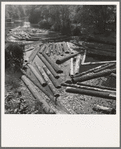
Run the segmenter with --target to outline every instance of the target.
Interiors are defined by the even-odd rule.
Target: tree
[[[106,25],[107,23],[111,18],[113,14],[115,17],[114,8],[115,10],[115,5],[84,5],[84,6],[77,9],[77,16],[76,14],[75,19],[78,18],[78,22],[80,22],[82,26],[83,27],[88,29],[91,28],[95,29],[94,28],[98,30],[98,32],[103,33],[106,29]]]

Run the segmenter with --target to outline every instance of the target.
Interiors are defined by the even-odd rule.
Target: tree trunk
[[[89,90],[85,89],[81,89],[72,87],[67,87],[66,90],[66,92],[71,93],[82,94],[92,96],[104,98],[115,100],[116,100],[116,95],[103,92]]]

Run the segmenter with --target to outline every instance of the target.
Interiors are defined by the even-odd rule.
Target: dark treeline
[[[10,18],[15,19],[21,19],[25,17],[28,17],[30,22],[33,24],[39,24],[39,27],[61,32],[61,33],[75,35],[79,35],[84,32],[103,33],[107,30],[111,31],[115,31],[116,27],[116,6],[114,5],[6,5],[6,19]]]

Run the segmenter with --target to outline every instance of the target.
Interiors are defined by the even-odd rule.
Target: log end
[[[43,83],[42,84],[43,87],[47,86],[47,83],[45,82]]]
[[[60,60],[56,60],[56,64],[61,64],[61,61]]]

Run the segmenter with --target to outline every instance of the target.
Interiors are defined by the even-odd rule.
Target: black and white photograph
[[[6,5],[5,8],[5,79],[5,113],[8,114],[116,114],[116,5]]]
[[[46,117],[48,114],[54,119],[53,115],[59,115],[63,118],[67,115],[80,118],[82,116],[88,116],[91,120],[91,116],[97,116],[101,121],[100,117],[112,116],[116,119],[118,113],[119,115],[119,91],[117,91],[119,88],[119,68],[119,42],[118,35],[119,27],[117,23],[119,20],[119,11],[118,2],[96,3],[79,3],[48,2],[50,3],[38,2],[17,2],[3,2],[4,6],[2,25],[4,25],[1,39],[3,40],[2,44],[4,48],[2,58],[4,62],[4,99],[2,99],[2,103],[3,114],[6,118],[10,116],[24,117],[26,115],[25,119],[31,116],[35,117],[38,116],[40,120],[42,116]],[[35,147],[39,147],[36,144]],[[51,147],[48,144],[47,147]]]

